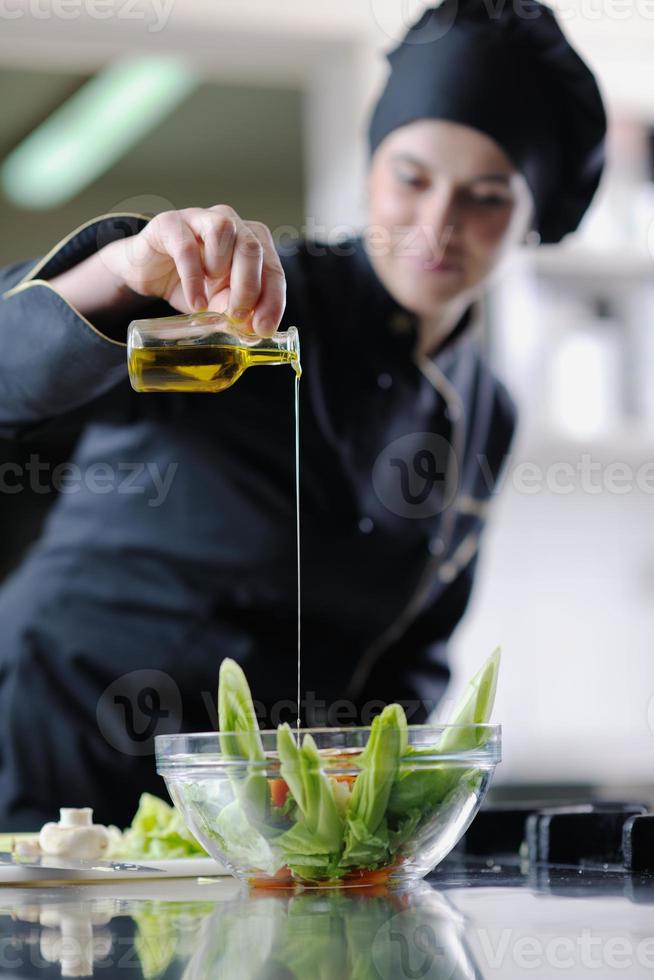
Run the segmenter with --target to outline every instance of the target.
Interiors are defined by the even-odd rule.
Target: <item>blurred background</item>
[[[598,75],[610,112],[609,166],[599,195],[579,234],[557,247],[525,248],[508,262],[484,300],[485,336],[489,355],[520,405],[521,427],[486,534],[480,571],[469,613],[454,639],[452,695],[498,643],[504,656],[496,718],[504,725],[505,760],[497,775],[497,787],[528,784],[648,787],[654,772],[654,64],[654,7],[646,1],[560,2],[556,8],[569,35]],[[149,0],[9,0],[0,7],[0,264],[41,256],[84,221],[107,211],[151,212],[194,205],[232,204],[243,217],[266,221],[279,237],[302,233],[335,239],[364,221],[365,119],[386,73],[382,54],[396,43],[426,4],[379,0]],[[53,494],[2,494],[0,576],[7,575],[38,531]],[[66,431],[17,446],[0,442],[0,461],[66,460],[78,434]]]

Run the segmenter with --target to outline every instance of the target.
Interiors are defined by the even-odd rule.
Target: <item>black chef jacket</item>
[[[0,435],[18,439],[46,426],[83,425],[83,432],[41,536],[0,591],[0,829],[34,828],[63,806],[93,805],[98,820],[126,825],[144,789],[164,795],[152,755],[154,733],[215,729],[216,685],[220,660],[229,655],[244,665],[265,728],[296,716],[297,612],[293,407],[293,372],[286,367],[253,367],[221,394],[135,393],[126,378],[125,325],[117,318],[99,331],[64,300],[47,282],[109,241],[144,227],[145,217],[109,215],[85,224],[37,263],[16,264],[0,273]],[[280,249],[289,289],[282,328],[299,327],[303,373],[300,388],[303,722],[368,723],[383,702],[402,700],[411,722],[424,722],[448,682],[445,644],[467,605],[486,510],[515,426],[512,403],[484,363],[469,311],[434,357],[415,356],[416,319],[394,301],[376,278],[359,238],[331,247],[299,240]],[[159,299],[142,315],[174,312]],[[13,471],[3,474],[7,485],[22,476]],[[55,475],[39,472],[42,485]]]

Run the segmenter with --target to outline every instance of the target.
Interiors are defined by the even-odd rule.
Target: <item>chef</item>
[[[243,664],[265,728],[296,717],[297,603],[292,371],[253,367],[222,394],[135,393],[127,380],[126,328],[132,318],[226,308],[263,336],[295,324],[301,337],[300,432],[302,636],[302,723],[367,724],[385,701],[402,701],[411,724],[425,722],[448,684],[447,641],[463,614],[471,592],[486,513],[511,443],[515,415],[509,396],[483,361],[477,300],[506,253],[524,240],[554,243],[576,229],[596,190],[603,166],[605,113],[594,77],[564,37],[551,10],[530,0],[516,6],[449,0],[425,13],[389,55],[390,74],[369,121],[368,218],[364,231],[336,245],[301,240],[275,247],[270,230],[223,204],[148,216],[113,214],[93,218],[36,261],[16,263],[0,273],[0,428],[7,439],[83,423],[82,435],[42,534],[0,592],[0,830],[34,829],[64,806],[92,806],[98,822],[129,823],[141,791],[165,794],[151,755],[154,733],[214,729],[217,668],[225,655]]]

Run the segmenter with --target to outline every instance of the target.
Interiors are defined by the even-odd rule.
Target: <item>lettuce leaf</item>
[[[342,861],[345,866],[369,868],[389,863],[392,858],[391,843],[385,818],[390,796],[398,771],[400,759],[407,749],[407,724],[405,712],[399,704],[390,704],[373,721],[369,738],[365,748],[358,760],[360,771],[356,778],[346,812],[345,846]]]
[[[125,830],[120,838],[111,848],[112,857],[121,857],[133,859],[165,859],[198,856],[206,856],[206,852],[189,831],[179,812],[163,800],[148,793],[143,793],[140,798],[139,805],[130,827]]]
[[[266,760],[250,689],[242,668],[233,660],[226,658],[221,663],[219,677],[218,706],[221,750],[224,756],[246,761],[248,775],[244,778],[240,773],[234,774],[231,779],[234,792],[249,818],[257,824],[265,824],[271,806],[269,786],[265,774],[259,770]]]
[[[483,730],[451,727],[460,726],[483,725],[489,721],[494,703],[500,660],[500,650],[496,649],[469,683],[445,731],[435,746],[426,748],[408,747],[397,778],[390,795],[388,808],[390,813],[399,816],[416,809],[429,811],[439,802],[444,800],[472,772],[469,766],[425,762],[423,769],[412,768],[421,756],[429,757],[473,750],[482,746],[487,736]]]
[[[283,724],[278,727],[277,744],[281,775],[288,785],[299,814],[297,821],[290,829],[276,838],[275,844],[286,854],[287,862],[290,867],[300,864],[322,870],[322,874],[327,874],[340,853],[343,843],[343,821],[333,794],[331,782],[321,768],[321,759],[313,737],[307,733],[301,746],[297,745],[289,725]]]
[[[348,808],[348,815],[353,819],[359,819],[366,825],[372,834],[380,824],[386,810],[392,786],[396,776],[400,759],[407,749],[407,721],[403,708],[397,704],[390,704],[373,721],[369,738],[364,750],[357,760],[360,771],[356,778]]]
[[[140,963],[143,980],[151,980],[164,974],[175,958],[190,957],[197,943],[198,934],[201,930],[203,921],[215,910],[215,904],[210,902],[178,903],[167,901],[146,901],[133,904],[136,906],[130,914],[137,928],[134,940],[134,948]]]
[[[239,800],[234,800],[222,809],[211,829],[206,828],[207,832],[215,837],[220,847],[234,863],[258,869],[272,876],[286,863],[274,846],[250,822]]]
[[[472,725],[482,725],[488,723],[491,716],[495,698],[500,662],[500,649],[497,648],[469,683],[447,726]],[[485,742],[486,732],[476,730],[458,730],[448,727],[439,740],[438,745],[438,752],[444,754],[459,752],[480,747]]]

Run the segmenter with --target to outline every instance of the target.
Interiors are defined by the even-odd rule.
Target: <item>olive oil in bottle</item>
[[[260,337],[227,313],[206,312],[131,321],[127,334],[127,356],[129,377],[133,388],[140,392],[220,392],[233,385],[248,367],[259,365],[293,365],[297,376],[300,372],[299,333],[294,326],[285,331],[278,331],[270,337]]]
[[[297,350],[208,343],[199,345],[172,344],[163,346],[133,347],[129,356],[129,372],[133,387],[140,392],[164,391],[209,392],[219,392],[231,386],[249,366],[257,365],[291,364],[297,373],[301,373]]]

